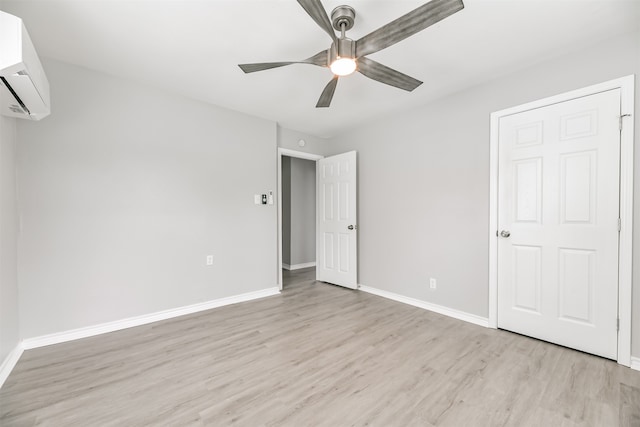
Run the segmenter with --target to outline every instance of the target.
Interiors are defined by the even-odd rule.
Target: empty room
[[[639,132],[640,0],[0,0],[0,426],[640,426],[640,149],[634,149]]]

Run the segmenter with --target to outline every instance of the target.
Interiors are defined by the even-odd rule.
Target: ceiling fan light
[[[355,59],[351,58],[342,58],[338,57],[336,60],[331,63],[330,68],[333,74],[340,76],[346,76],[353,73],[356,69],[356,63]]]

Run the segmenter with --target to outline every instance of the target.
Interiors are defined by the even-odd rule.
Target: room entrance
[[[322,156],[280,148],[278,152],[278,246],[279,286],[282,291],[283,283],[282,268],[295,269],[316,266],[316,279],[322,281],[354,289],[357,289],[357,267],[356,152],[345,153],[325,158]],[[309,168],[308,161],[315,161],[315,201],[310,197],[311,187],[307,181],[311,178],[295,178],[292,174]],[[310,228],[315,236],[315,250],[313,262],[309,260],[311,251],[310,244]],[[313,227],[310,226],[310,209],[312,205],[315,218]],[[306,256],[305,260],[297,257],[301,255]]]

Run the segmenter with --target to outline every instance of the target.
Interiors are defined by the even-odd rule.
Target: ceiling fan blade
[[[262,63],[240,64],[239,63],[239,67],[246,73],[250,73],[284,66],[294,64],[304,63],[305,64],[310,64],[319,66],[328,67],[329,50],[324,50],[313,56],[309,58],[305,59],[301,61],[290,61],[280,62]]]
[[[325,9],[320,0],[298,0],[298,2],[315,22],[326,32],[329,34],[334,42],[337,42],[337,38],[332,26],[331,22],[327,14]]]
[[[329,65],[329,61],[330,49],[327,49],[322,51],[311,57],[306,59],[302,62],[319,66],[328,67]]]
[[[363,56],[357,59],[358,65],[358,71],[367,77],[385,84],[409,91],[413,90],[423,83],[420,81]]]
[[[337,84],[339,77],[334,75],[331,81],[327,84],[322,93],[317,103],[316,108],[329,107],[331,103]]]
[[[299,62],[292,61],[282,62],[263,63],[241,64],[237,65],[246,73],[250,73],[280,67],[297,63]]]
[[[427,3],[391,22],[368,34],[356,41],[356,56],[361,57],[376,52],[401,41],[417,33],[451,15],[465,8],[462,0],[432,0]]]

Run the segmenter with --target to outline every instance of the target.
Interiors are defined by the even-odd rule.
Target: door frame
[[[278,255],[278,274],[277,272],[279,290],[282,291],[283,287],[283,275],[282,271],[283,267],[282,254],[282,172],[282,157],[284,156],[298,158],[308,160],[316,161],[316,200],[317,198],[317,188],[318,184],[317,165],[317,161],[324,158],[325,156],[304,152],[278,147],[277,152],[277,241],[278,247],[277,251]],[[316,208],[316,229],[317,227],[317,206]],[[317,263],[317,250],[316,252],[316,265]],[[317,235],[317,229],[313,231]]]
[[[618,312],[619,322],[617,363],[626,366],[631,366],[632,265],[633,198],[634,130],[634,74],[623,77],[495,112],[491,114],[490,141],[490,204],[489,227],[489,314],[488,323],[490,328],[498,329],[498,244],[497,231],[499,227],[498,220],[498,163],[499,121],[502,117],[607,91],[617,89],[621,89],[621,114],[631,116],[621,119],[623,124],[620,135],[620,213],[621,227],[619,235],[618,280]]]

